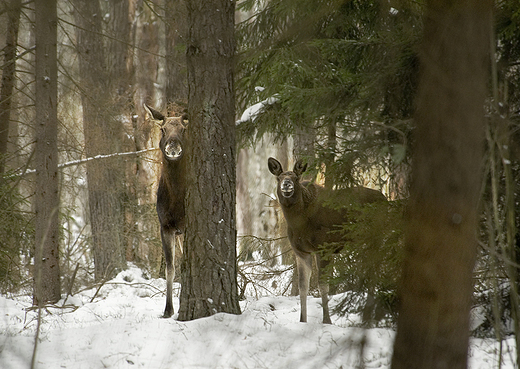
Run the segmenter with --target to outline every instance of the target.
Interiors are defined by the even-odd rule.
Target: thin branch
[[[78,160],[71,161],[58,165],[58,168],[64,168],[72,166],[74,166],[86,163],[94,160],[125,156],[134,155],[138,155],[144,153],[159,150],[156,148],[147,148],[149,149],[145,149],[137,151],[129,152],[117,153],[102,155],[96,155],[96,156]]]
[[[133,155],[137,155],[148,152],[159,150],[158,148],[148,148],[143,150],[128,152],[117,153],[102,155],[97,155],[93,157],[89,157],[84,159],[75,160],[63,163],[58,165],[58,169],[61,169],[73,166],[84,164],[91,161],[103,159]],[[9,175],[8,178],[15,177],[22,177],[28,174],[36,173],[36,169],[28,169],[18,174]]]

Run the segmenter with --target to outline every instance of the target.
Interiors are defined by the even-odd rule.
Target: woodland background
[[[297,158],[304,158],[313,169],[308,178],[316,178],[328,188],[361,185],[382,190],[390,201],[388,217],[379,209],[363,209],[360,222],[343,227],[357,236],[338,257],[332,280],[337,291],[353,291],[351,298],[338,305],[337,309],[363,311],[366,325],[394,325],[396,314],[396,289],[401,264],[403,207],[408,196],[414,137],[413,116],[419,76],[419,46],[423,29],[424,2],[403,0],[379,1],[247,0],[237,3],[235,84],[237,121],[237,220],[239,268],[239,296],[247,285],[294,267],[285,236],[283,221],[274,194],[275,180],[267,171],[267,157],[274,156],[288,169]],[[102,1],[58,0],[57,38],[58,64],[57,136],[59,203],[59,219],[59,264],[62,293],[72,294],[88,285],[105,281],[132,262],[155,277],[163,275],[159,228],[155,211],[155,192],[159,171],[158,128],[146,119],[143,102],[169,114],[180,114],[187,106],[186,52],[187,16],[183,1],[108,0]],[[474,274],[474,305],[486,317],[472,334],[500,339],[518,332],[519,301],[518,292],[520,245],[519,229],[520,138],[518,134],[520,79],[520,8],[517,0],[495,1],[486,113],[484,180],[482,184],[478,258]],[[35,86],[35,44],[38,38],[34,1],[4,0],[0,2],[0,32],[2,85],[0,92],[0,289],[5,295],[31,291],[34,276],[35,238],[39,225],[35,218],[36,171],[41,153],[35,145],[42,113],[38,108]],[[272,291],[295,294],[295,282]],[[257,104],[253,115],[240,113]]]

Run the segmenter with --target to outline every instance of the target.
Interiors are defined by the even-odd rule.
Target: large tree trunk
[[[211,315],[218,312],[240,313],[237,288],[235,209],[236,178],[235,167],[235,130],[233,73],[235,52],[234,29],[235,1],[223,0],[210,1],[204,0],[191,0],[187,2],[189,32],[187,54],[189,97],[189,146],[186,152],[187,180],[185,252],[182,265],[179,320],[190,320]]]
[[[104,57],[103,40],[99,31],[101,27],[100,9],[98,0],[89,1],[75,0],[77,31],[77,49],[79,54],[81,85],[84,90],[82,98],[86,155],[90,157],[102,154],[108,154],[120,151],[121,133],[121,123],[117,119],[117,112],[111,109],[113,100],[110,95]],[[125,255],[122,245],[122,213],[121,200],[123,175],[119,158],[105,160],[93,160],[87,163],[87,174],[90,218],[94,257],[96,279],[100,280],[110,277],[125,266]]]
[[[4,50],[4,58],[3,62],[4,66],[2,76],[0,95],[0,175],[4,173],[5,167],[5,156],[7,153],[7,146],[9,134],[11,104],[15,80],[16,54],[20,15],[21,11],[21,0],[11,0],[7,9],[8,17],[6,44]]]
[[[36,175],[35,208],[36,212],[35,223],[35,278],[34,303],[57,302],[60,298],[59,237],[59,214],[57,129],[58,125],[57,114],[57,77],[57,15],[56,0],[40,0],[35,3],[36,22],[35,26],[36,58],[36,94],[35,98],[36,112],[35,132],[36,136],[35,161]]]
[[[476,256],[478,201],[480,192],[484,138],[484,103],[488,70],[491,23],[491,0],[466,0],[462,1],[430,0],[427,9],[421,58],[422,68],[417,109],[415,117],[417,126],[410,201],[407,224],[406,250],[401,291],[401,305],[392,368],[466,368],[469,333],[469,318],[472,296],[472,272]]]

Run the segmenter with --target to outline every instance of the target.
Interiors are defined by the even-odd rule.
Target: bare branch
[[[109,158],[126,156],[133,155],[139,155],[144,153],[159,150],[156,148],[150,148],[141,150],[129,152],[115,153],[103,155],[97,155],[93,157],[89,157],[84,159],[75,160],[63,163],[58,165],[58,169],[61,169],[73,166],[81,165],[94,160],[106,159]],[[15,177],[22,177],[28,174],[36,173],[36,169],[28,169],[24,171],[10,176],[8,178]]]

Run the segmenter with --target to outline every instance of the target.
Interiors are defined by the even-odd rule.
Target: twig
[[[98,287],[95,293],[91,299],[90,302],[91,304],[97,296],[101,288],[105,285],[107,281],[105,280],[101,282]]]
[[[75,281],[76,276],[79,269],[80,265],[78,262],[71,278],[68,288],[67,293],[65,300],[66,301],[68,297],[72,295],[72,291],[73,285]]]

